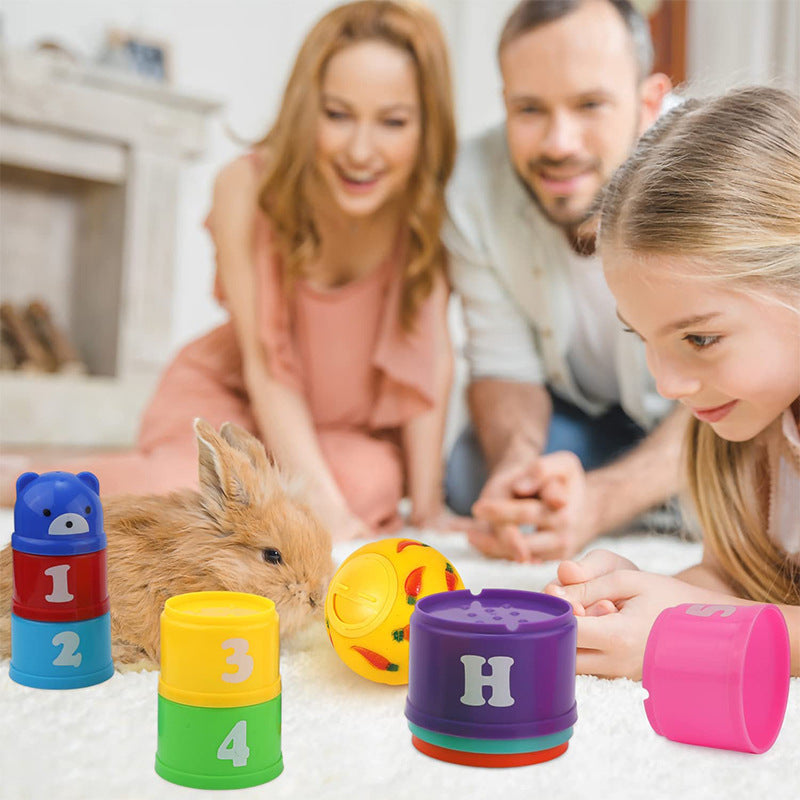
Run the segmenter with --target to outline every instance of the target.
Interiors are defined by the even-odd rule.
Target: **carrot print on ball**
[[[412,571],[406,578],[404,586],[407,597],[406,598],[408,605],[415,605],[422,589],[422,576],[425,570],[425,566],[420,566]]]
[[[392,631],[392,637],[394,641],[398,642],[409,641],[410,635],[410,624],[398,629]]]
[[[405,539],[397,542],[396,552],[398,553],[402,552],[406,547],[413,546],[428,547],[430,546],[415,540]]]
[[[390,662],[387,658],[380,654],[366,648],[355,645],[351,648],[363,656],[370,665],[379,670],[390,672],[397,672],[400,665]]]
[[[458,578],[452,565],[448,562],[445,566],[445,578],[447,587],[447,591],[452,591],[457,588]]]

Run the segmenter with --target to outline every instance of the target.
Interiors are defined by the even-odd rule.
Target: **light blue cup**
[[[19,684],[42,689],[70,689],[86,687],[105,681],[113,675],[114,669],[111,652],[110,613],[95,618],[74,622],[44,622],[30,620],[11,614],[11,640],[12,652],[9,673],[10,678]]]

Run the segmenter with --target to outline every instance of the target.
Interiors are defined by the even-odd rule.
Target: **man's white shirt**
[[[668,413],[673,404],[658,395],[645,361],[644,345],[634,334],[626,333],[616,317],[614,300],[603,279],[599,259],[575,255],[563,231],[543,215],[512,167],[503,125],[463,144],[448,190],[448,219],[442,234],[449,253],[451,278],[462,303],[467,331],[466,355],[472,380],[488,378],[549,385],[556,394],[592,415],[599,415],[616,402],[644,429],[649,430]]]

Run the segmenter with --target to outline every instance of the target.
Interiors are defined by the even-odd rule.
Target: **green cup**
[[[154,770],[164,779],[183,786],[205,789],[245,788],[267,782],[278,776],[283,770],[281,747],[281,694],[268,702],[240,707],[204,707],[179,704],[158,695],[158,746]]]

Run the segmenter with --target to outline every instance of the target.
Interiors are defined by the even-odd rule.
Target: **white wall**
[[[691,0],[688,10],[687,70],[690,80],[690,93],[696,95],[712,94],[740,84],[770,83],[800,92],[800,0]]]

